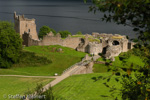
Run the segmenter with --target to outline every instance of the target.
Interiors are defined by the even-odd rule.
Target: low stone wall
[[[28,38],[29,46],[36,46],[40,43],[39,42],[38,40],[34,40],[30,38]]]
[[[41,46],[46,45],[59,45],[72,48],[75,49],[77,48],[81,41],[81,38],[77,37],[67,37],[66,39],[62,39],[60,35],[52,36],[47,35],[43,37],[43,40],[36,40],[32,39],[32,37],[29,33],[25,33],[23,34],[23,38],[24,42],[23,40],[23,45],[30,46],[37,45]]]
[[[80,65],[79,66],[76,70],[71,73],[72,75],[81,74],[93,73],[93,67],[94,63],[91,61],[87,64],[83,65],[84,63]]]
[[[77,37],[67,37],[67,38],[63,40],[63,46],[68,47],[75,49],[77,48],[81,41],[81,38]]]
[[[93,73],[93,68],[94,62],[92,61],[92,57],[90,57],[87,55],[82,59],[83,60],[75,64],[68,68],[69,69],[64,70],[62,75],[63,75],[69,72],[69,76],[70,75],[82,74]],[[99,58],[97,57],[96,57],[97,59]]]
[[[44,35],[43,40],[42,39],[39,43],[39,45],[63,45],[63,39],[62,41],[61,37],[55,36],[45,36]]]

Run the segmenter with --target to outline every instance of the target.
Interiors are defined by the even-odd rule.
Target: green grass
[[[91,42],[96,42],[100,43],[100,40],[96,38],[95,38],[92,36],[91,36],[87,39]],[[76,37],[85,38],[85,35],[74,35],[71,37]]]
[[[144,62],[143,61],[140,57],[133,55],[132,55],[125,61],[127,61],[125,66],[124,64],[123,66],[123,62],[119,59],[119,56],[115,57],[115,60],[116,61],[112,62],[112,66],[116,66],[122,68],[128,68],[132,65],[130,64],[133,64],[133,68],[136,68],[136,66],[142,66],[143,67],[144,66]],[[96,60],[98,61],[102,61],[110,63],[111,61],[102,57]],[[99,71],[100,72],[99,68],[100,69],[98,66],[104,66],[102,67],[107,68],[107,66],[106,66],[103,64],[104,65],[100,64],[96,64],[94,65],[97,71],[98,69]]]
[[[98,60],[97,58],[97,61],[100,61],[109,62],[107,63],[112,62],[108,59],[106,59],[102,57],[101,56]]]
[[[54,79],[39,78],[27,78],[11,77],[2,77],[1,75],[0,80],[0,99],[3,100],[10,100],[8,97],[9,93],[11,95],[21,94],[19,95],[24,95],[28,90],[29,89],[33,91],[34,89],[35,87],[36,89],[37,84],[41,84],[45,85]],[[3,96],[7,96],[7,99],[4,99]],[[15,98],[14,100],[16,100]]]
[[[46,65],[38,66],[34,67],[36,66],[27,66],[23,67],[21,66],[17,67],[13,67],[9,69],[0,69],[0,74],[7,74],[24,75],[31,75],[40,76],[38,75],[43,76],[52,76],[55,74],[53,73],[58,73],[59,75],[67,68],[80,61],[84,57],[86,53],[76,51],[73,49],[69,48],[56,45],[54,46],[36,46],[26,47],[25,46],[24,51],[34,52],[38,56],[46,57],[48,59],[52,61],[52,63]],[[58,52],[56,51],[60,48],[64,49],[63,50],[62,52]]]
[[[119,59],[119,56],[115,57],[115,61],[113,63],[112,61],[112,66],[109,66],[109,67],[104,64],[94,64],[93,68],[93,72],[98,73],[102,73],[107,72],[108,69],[114,66],[114,67],[123,68],[130,68],[131,65],[133,65],[133,68],[137,68],[137,66],[142,66],[143,67],[144,66],[144,62],[143,61],[140,57],[133,55],[132,55],[125,61],[127,61],[125,66],[124,64],[123,66],[123,62]],[[102,57],[97,60],[98,61],[102,61],[110,63],[109,62],[111,61]]]
[[[93,68],[93,72],[96,73],[104,73],[108,71],[109,67],[104,64],[94,64]]]
[[[70,37],[76,37],[85,38],[85,35],[74,35],[72,36]]]
[[[59,98],[63,98],[67,100],[115,100],[111,97],[103,97],[100,95],[105,95],[110,96],[110,92],[109,91],[110,89],[106,87],[103,83],[107,81],[106,80],[102,80],[102,79],[95,82],[92,78],[95,77],[101,76],[105,77],[111,75],[111,73],[97,73],[95,74],[78,75],[76,75],[72,76],[66,79],[59,83],[55,86],[53,88],[54,96]],[[116,85],[118,89],[121,88],[121,84],[118,82],[116,82],[114,78],[117,76],[113,76],[109,83],[107,83],[111,86]],[[114,95],[117,96],[117,94]]]
[[[91,42],[96,42],[100,43],[100,40],[96,38],[92,38],[90,37],[87,39]]]
[[[115,57],[115,62],[112,63],[113,66],[117,66],[122,68],[127,67],[127,68],[131,66],[132,62],[133,63],[133,67],[136,67],[138,64],[138,66],[142,66],[143,68],[144,64],[144,63],[141,58],[137,56],[132,55],[125,61],[127,61],[127,65],[125,66],[123,65],[121,59],[120,61],[119,57]]]

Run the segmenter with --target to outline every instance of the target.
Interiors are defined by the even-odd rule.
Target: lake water
[[[130,37],[134,37],[135,35],[130,27],[125,26],[121,25],[117,25],[114,23],[108,23],[101,21],[102,16],[103,18],[103,13],[98,12],[97,14],[89,13],[88,12],[89,8],[89,4],[83,4],[85,3],[81,0],[60,0],[62,1],[57,0],[51,1],[53,0],[0,0],[0,20],[6,20],[14,22],[13,16],[13,12],[16,11],[18,15],[19,14],[23,14],[28,18],[34,18],[36,19],[37,29],[39,32],[39,28],[44,25],[46,25],[56,30],[57,31],[63,30],[67,30],[73,33],[74,34],[78,31],[80,31],[84,33],[84,34],[88,33],[90,34],[93,32],[105,33],[122,34],[129,35]]]

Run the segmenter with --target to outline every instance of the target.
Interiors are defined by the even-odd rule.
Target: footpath
[[[31,78],[58,78],[60,76],[32,76],[20,75],[0,75],[0,76],[5,77],[18,77]]]

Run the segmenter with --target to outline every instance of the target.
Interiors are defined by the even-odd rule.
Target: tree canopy
[[[43,39],[43,36],[47,35],[49,32],[53,32],[54,34],[55,35],[56,35],[56,31],[54,29],[50,28],[47,26],[42,26],[40,29],[38,36],[40,39]]]
[[[14,25],[12,23],[3,21],[0,21],[0,67],[2,68],[6,68],[11,67],[11,65],[19,61],[20,51],[21,53],[22,47],[22,39],[21,39],[19,34],[15,32],[14,27]]]

